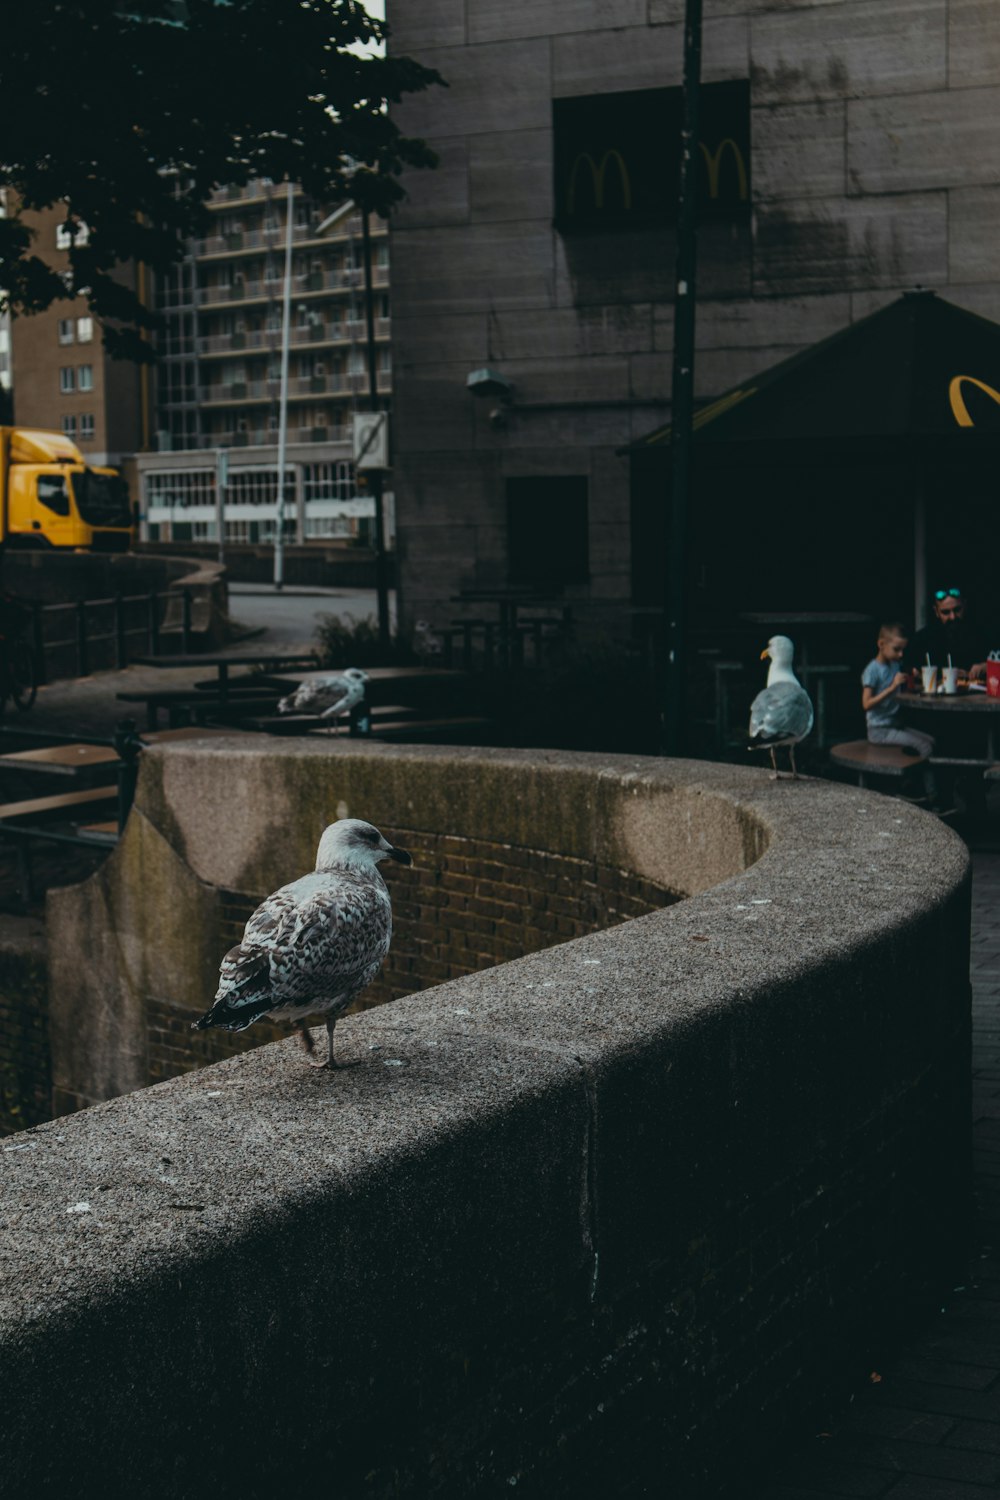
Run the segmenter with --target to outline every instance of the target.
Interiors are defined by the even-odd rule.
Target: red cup
[[[1000,699],[1000,661],[989,660],[986,664],[986,687],[988,696]]]

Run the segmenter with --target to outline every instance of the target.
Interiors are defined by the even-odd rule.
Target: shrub
[[[333,668],[362,667],[394,664],[398,657],[397,645],[392,640],[384,649],[380,643],[377,623],[373,615],[357,621],[332,614],[318,615],[318,620],[314,633],[321,666]]]

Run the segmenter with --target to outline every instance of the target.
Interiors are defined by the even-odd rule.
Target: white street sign
[[[389,469],[388,436],[388,418],[385,412],[371,413],[355,413],[353,417],[353,454],[355,467],[358,471]]]

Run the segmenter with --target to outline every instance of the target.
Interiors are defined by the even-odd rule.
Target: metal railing
[[[496,621],[477,618],[452,621],[449,626],[432,630],[441,642],[440,665],[449,669],[456,668],[471,672],[490,672],[543,665],[548,647],[556,642],[570,639],[573,629],[572,613],[567,609],[560,617],[548,616],[524,617],[513,626],[504,626]],[[432,665],[431,658],[425,658],[425,665]]]
[[[31,642],[38,682],[43,685],[49,680],[48,661],[56,652],[63,652],[75,665],[75,676],[86,676],[93,668],[100,647],[111,646],[110,656],[114,667],[120,669],[127,666],[130,654],[129,643],[133,641],[133,653],[157,654],[162,633],[179,634],[181,652],[189,652],[192,632],[192,593],[188,588],[134,594],[117,593],[106,598],[47,604],[38,601],[24,602],[31,613]],[[65,621],[65,633],[57,635],[46,628],[48,622],[54,622],[57,629]],[[172,607],[176,607],[176,627],[171,620]]]

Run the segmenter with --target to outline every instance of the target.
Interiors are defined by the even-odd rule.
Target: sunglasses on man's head
[[[934,594],[934,598],[938,603],[949,597],[959,598],[963,596],[960,588],[938,589]]]

